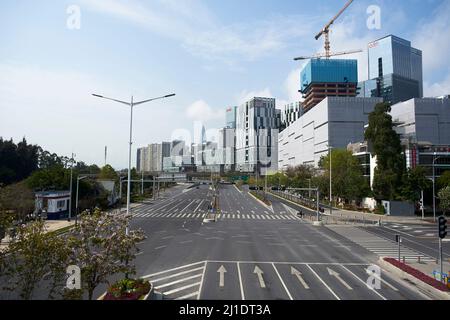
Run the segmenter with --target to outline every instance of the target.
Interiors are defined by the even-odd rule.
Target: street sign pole
[[[442,240],[443,239],[439,238],[439,253],[440,269],[440,278],[442,283],[444,281],[443,272],[443,259],[442,244]]]
[[[400,235],[396,235],[396,241],[398,244],[398,260],[400,263],[401,259],[401,237]]]

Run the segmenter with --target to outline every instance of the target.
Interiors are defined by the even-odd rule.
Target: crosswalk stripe
[[[163,293],[166,295],[170,295],[186,289],[188,289],[201,284],[201,282],[196,282],[198,283],[195,283],[178,288],[165,292]]]
[[[192,293],[191,293],[181,297],[174,299],[177,300],[185,300],[193,297],[198,295],[199,292],[197,291]]]

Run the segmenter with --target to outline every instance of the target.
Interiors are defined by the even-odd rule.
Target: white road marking
[[[332,294],[337,300],[342,300],[336,294],[326,283],[311,267],[309,264],[306,264],[306,265],[311,271],[319,280]]]
[[[159,250],[164,248],[167,247],[166,245],[164,246],[162,246],[154,248],[154,250]]]
[[[237,265],[238,273],[239,285],[240,283],[241,299],[244,300],[245,300],[244,290],[243,289],[242,278],[240,268],[240,264],[238,261]]]
[[[342,279],[339,273],[335,271],[328,267],[327,268],[329,275],[333,276],[343,285],[349,290],[353,290],[353,288],[346,282]]]
[[[190,280],[197,278],[202,276],[202,274],[196,274],[198,275],[189,276],[191,277],[184,278],[167,283],[164,284],[159,286],[155,286],[155,289],[160,289],[171,286],[175,284],[176,284]]]
[[[287,287],[284,282],[277,269],[274,263],[272,263],[272,265],[275,271],[287,294],[291,301],[292,299],[293,301],[293,298]]]
[[[168,295],[170,295],[174,293],[176,293],[180,291],[182,291],[186,289],[191,288],[193,287],[201,284],[201,282],[196,282],[198,283],[195,283],[178,288],[168,291],[163,294]]]
[[[197,212],[197,211],[200,207],[204,200],[202,199],[199,204],[194,211],[194,213]]]
[[[198,292],[194,292],[181,297],[174,299],[177,300],[185,300],[195,296],[199,294],[200,291],[196,291]]]
[[[371,290],[381,298],[384,300],[388,300],[385,297],[378,292],[377,291],[377,290],[371,287],[367,286],[367,283],[361,279],[355,274],[347,268],[344,266],[340,266],[354,276],[355,278],[364,284]]]
[[[178,276],[190,273],[201,270],[205,267],[199,267],[197,268],[196,268],[180,272],[175,274],[171,274],[171,275],[156,279],[150,281],[154,282],[157,282],[169,279],[174,277],[178,277]],[[142,278],[151,277],[153,276],[151,276],[147,276],[145,277]],[[164,273],[169,272],[171,271],[164,271]],[[158,275],[160,274],[156,274],[154,275]]]
[[[261,288],[266,288],[266,287],[263,276],[264,272],[256,265],[254,270],[253,273],[257,275],[259,283]]]
[[[294,275],[299,281],[306,290],[309,290],[310,288],[304,279],[303,280],[302,273],[293,267],[291,265],[291,275]]]
[[[219,287],[224,287],[224,275],[227,271],[223,265],[221,265],[221,266],[217,271],[219,274]]]

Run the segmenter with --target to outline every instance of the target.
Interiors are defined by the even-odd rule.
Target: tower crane
[[[349,0],[345,5],[338,13],[337,15],[333,17],[331,21],[328,22],[324,27],[315,37],[316,41],[317,40],[323,35],[324,35],[325,41],[325,53],[324,55],[328,60],[331,55],[330,50],[331,49],[329,36],[330,28],[333,24],[342,14],[352,3],[355,0]]]
[[[364,51],[360,49],[356,49],[358,50],[344,51],[345,52],[327,53],[319,53],[312,56],[302,56],[295,58],[294,57],[294,61],[312,59],[317,58],[321,58],[326,57],[327,59],[332,56],[346,55],[348,54],[359,53]]]

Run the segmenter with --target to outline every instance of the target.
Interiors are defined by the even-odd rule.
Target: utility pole
[[[332,214],[332,148],[333,147],[329,146],[329,155],[330,169],[329,167],[330,175],[330,182],[329,180],[330,186],[329,185],[330,192],[329,196],[330,204],[330,217]]]
[[[142,171],[141,180],[141,195],[145,194],[144,193],[144,171]]]
[[[69,207],[68,219],[69,223],[71,221],[72,203],[72,193],[73,175],[73,169],[74,153],[72,153],[71,156],[71,161],[70,159],[71,164],[70,177],[70,190]]]

